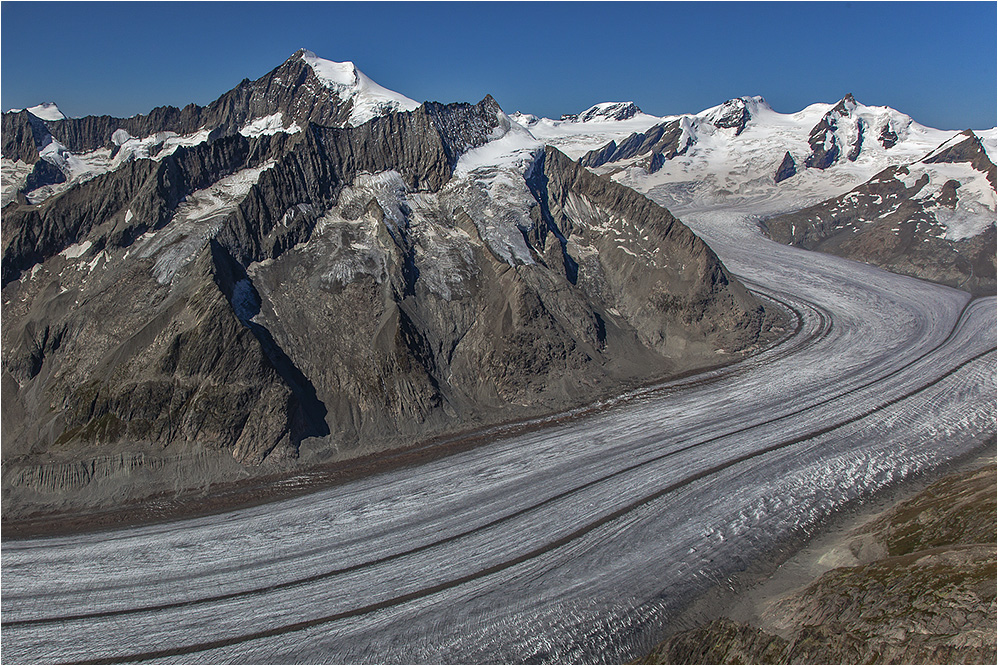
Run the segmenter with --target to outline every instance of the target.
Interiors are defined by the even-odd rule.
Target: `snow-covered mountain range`
[[[598,118],[590,122],[567,122],[514,114],[510,116],[544,141],[589,166],[643,191],[657,190],[670,193],[675,209],[748,200],[764,206],[766,211],[816,202],[843,193],[889,166],[918,161],[960,132],[924,127],[903,113],[888,107],[868,107],[848,95],[835,104],[815,103],[794,114],[776,113],[761,96],[736,98],[694,114],[658,117],[639,113],[623,122]],[[998,131],[994,128],[977,132],[990,159],[994,160]],[[578,117],[596,112],[602,105],[596,105]]]
[[[638,113],[620,122],[599,117],[600,104],[578,116],[593,118],[592,122],[558,121],[513,114],[514,120],[595,171],[650,196],[678,214],[720,206],[736,206],[753,211],[760,221],[814,207],[828,209],[821,231],[806,231],[808,220],[797,215],[789,224],[794,233],[778,234],[773,238],[823,251],[830,251],[897,271],[988,294],[995,288],[994,232],[996,216],[994,170],[998,129],[951,131],[928,128],[893,108],[864,106],[848,94],[836,104],[813,104],[794,114],[777,113],[760,97],[740,97],[695,114],[657,118]],[[933,240],[911,240],[897,223],[919,217],[892,199],[861,200],[846,194],[863,187],[887,169],[907,170],[903,179],[912,188],[923,174],[929,183],[909,191],[909,198],[930,203],[919,209]],[[853,243],[816,242],[817,235],[824,239],[830,225],[856,235]],[[932,159],[954,143],[963,145],[962,159]],[[943,187],[949,193],[943,206],[935,198]],[[876,228],[877,242],[858,240]],[[863,218],[861,228],[846,224]],[[781,228],[775,220],[767,229]],[[852,204],[865,200],[861,210]]]

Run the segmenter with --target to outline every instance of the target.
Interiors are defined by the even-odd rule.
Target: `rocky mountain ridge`
[[[95,116],[56,119],[52,114],[37,115],[39,107],[2,115],[2,157],[12,161],[35,165],[32,184],[38,186],[93,177],[134,158],[165,156],[177,148],[239,133],[254,134],[282,131],[294,132],[309,123],[330,127],[354,126],[383,112],[414,109],[418,104],[373,83],[350,63],[334,63],[319,58],[302,48],[281,65],[255,81],[246,79],[206,107],[190,104],[181,109],[168,106],[155,108],[149,113],[126,118]]]
[[[618,121],[630,119],[643,112],[632,102],[605,102],[596,104],[580,114],[565,114],[561,116],[561,121],[580,122],[607,121]]]
[[[33,196],[21,186],[3,209],[3,474],[5,519],[30,512],[91,507],[166,490],[186,491],[261,469],[278,469],[342,459],[440,434],[578,405],[639,382],[737,358],[781,334],[782,316],[746,290],[705,244],[667,211],[634,191],[592,173],[521,131],[489,96],[477,104],[424,104],[410,111],[370,105],[379,114],[356,127],[349,122],[356,102],[320,86],[302,50],[261,80],[244,83],[207,107],[155,111],[126,123],[105,117],[45,122],[29,118],[25,136],[40,152],[36,164],[60,165],[40,154],[56,143],[71,172],[76,150],[121,151],[135,136],[173,132],[173,137]],[[280,111],[285,126],[257,122]],[[44,128],[50,139],[40,147],[35,139]]]
[[[996,288],[995,231],[996,191],[996,168],[976,133],[967,129],[919,161],[905,165],[888,167],[863,184],[838,197],[798,211],[764,221],[764,229],[775,240],[813,250],[828,252],[881,266],[893,271],[929,279],[980,294],[993,294]]]

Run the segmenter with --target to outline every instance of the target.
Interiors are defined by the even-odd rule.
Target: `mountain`
[[[989,157],[979,137],[970,129],[947,141],[921,160],[905,165],[888,167],[868,181],[844,194],[814,206],[767,220],[763,226],[774,240],[872,263],[893,271],[933,280],[978,294],[993,294],[996,289],[996,167]]]
[[[23,110],[40,119],[53,121],[65,119],[66,117],[57,106],[55,103],[47,102]],[[8,112],[15,113],[21,111],[21,109],[12,109]]]
[[[31,166],[23,181],[4,184],[2,285],[3,500],[5,518],[35,511],[93,508],[163,492],[174,493],[412,444],[426,438],[584,404],[649,380],[739,358],[782,333],[782,314],[770,310],[729,273],[708,246],[666,210],[631,189],[592,173],[511,120],[490,96],[476,104],[414,103],[373,83],[348,63],[330,63],[301,50],[258,82],[245,81],[206,107],[164,108],[130,119],[95,117],[47,121],[23,112],[4,115],[4,126],[23,131],[4,146],[5,168]]]
[[[610,140],[623,138],[637,132],[642,132],[660,122],[661,118],[645,114],[632,102],[601,102],[577,114],[565,114],[558,120],[538,117],[532,114],[514,113],[509,118],[530,132],[532,136],[548,145],[553,145],[572,158],[577,158],[588,151],[605,144]]]
[[[815,104],[796,114],[778,114],[760,97],[737,98],[698,113],[665,118],[645,132],[632,134],[623,142],[611,142],[583,156],[582,162],[591,168],[632,159],[627,166],[644,165],[674,158],[692,150],[691,159],[698,153],[708,153],[723,147],[725,152],[750,157],[761,148],[767,150],[769,162],[781,165],[787,154],[803,168],[822,170],[864,158],[868,161],[882,158],[883,153],[910,139],[912,144],[924,146],[923,134],[931,134],[930,142],[940,133],[917,125],[907,116],[887,107],[869,107],[858,104],[851,94],[834,105]],[[771,179],[779,168],[766,168]],[[898,152],[910,152],[910,146],[903,146]],[[638,162],[632,160],[639,157],[646,158]],[[749,127],[752,131],[742,136]]]
[[[994,183],[988,180],[995,150],[996,130],[956,133],[924,127],[893,108],[863,106],[850,94],[835,104],[814,104],[795,114],[778,114],[760,97],[738,98],[696,114],[665,118],[643,131],[612,140],[579,156],[582,164],[644,193],[678,211],[715,206],[739,207],[761,218],[774,239],[871,263],[894,271],[937,281],[977,293],[994,292],[995,220]]]

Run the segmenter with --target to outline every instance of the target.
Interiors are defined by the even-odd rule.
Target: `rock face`
[[[701,628],[676,634],[647,657],[645,663],[994,663],[996,656],[996,472],[993,465],[973,472],[950,476],[856,532],[851,551],[861,559],[858,565],[830,570],[811,585],[777,601],[765,618],[771,632],[721,618]]]
[[[847,94],[842,100],[831,109],[811,131],[809,139],[811,154],[804,160],[807,167],[824,170],[836,163],[843,155],[850,161],[855,161],[859,156],[863,143],[865,123],[862,119],[854,117],[853,112],[857,106],[856,101],[851,94]]]
[[[744,99],[738,98],[727,101],[716,110],[710,119],[717,128],[735,129],[735,136],[739,135],[745,128],[751,116],[748,106]]]
[[[810,249],[827,252],[880,266],[892,271],[935,281],[979,294],[991,294],[996,290],[995,181],[996,170],[975,133],[968,130],[948,141],[918,163],[889,167],[864,184],[843,195],[799,211],[767,220],[763,227],[773,240]]]
[[[526,151],[523,169],[467,157],[516,130],[491,96],[476,105],[427,103],[412,111],[388,113],[356,127],[319,125],[344,119],[344,108],[320,104],[295,57],[260,82],[243,85],[202,110],[146,115],[136,134],[152,130],[155,115],[178,132],[195,126],[169,124],[186,115],[222,113],[230,128],[259,113],[297,107],[298,132],[221,133],[149,158],[138,155],[33,204],[21,198],[3,208],[3,494],[5,520],[35,510],[80,509],[255,473],[370,453],[430,436],[577,405],[648,379],[734,359],[766,340],[773,316],[731,276],[707,246],[667,211],[622,185],[594,175],[554,149]],[[97,145],[122,128],[99,119],[80,119],[65,145]]]
[[[642,111],[632,102],[605,102],[593,106],[580,114],[565,114],[561,117],[561,121],[580,122],[605,121],[618,121],[630,119]]]
[[[36,137],[36,125],[31,122],[33,118],[27,111],[2,113],[2,130],[0,134],[2,138],[2,156],[12,160],[18,160],[32,164],[39,160],[38,147],[41,137]]]
[[[785,155],[774,177],[774,183],[778,184],[778,183],[797,174],[797,165],[794,159],[788,150]]]
[[[597,167],[610,162],[615,162],[652,153],[652,159],[666,160],[685,153],[692,144],[689,119],[682,118],[661,123],[643,133],[634,133],[618,145],[613,140],[601,149],[591,151],[580,159],[580,163],[588,167]]]

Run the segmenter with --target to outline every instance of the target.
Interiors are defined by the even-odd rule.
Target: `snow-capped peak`
[[[564,114],[560,120],[571,122],[616,121],[627,120],[643,112],[631,101],[626,102],[603,102],[594,105],[580,114]]]
[[[34,116],[42,120],[49,121],[53,121],[62,120],[67,118],[53,102],[48,102],[24,109],[11,109],[8,111],[14,113],[25,110]]]
[[[697,116],[710,120],[723,117],[737,110],[738,111],[744,110],[748,112],[749,116],[754,116],[760,111],[773,111],[766,100],[761,96],[743,96],[727,100],[723,104],[703,110]]]
[[[742,97],[731,99],[718,106],[703,111],[698,116],[718,128],[734,129],[737,137],[745,128],[750,119],[757,117],[761,110],[773,111],[763,97],[758,96]]]
[[[350,100],[353,104],[349,121],[351,126],[358,126],[378,116],[397,111],[411,111],[418,107],[419,103],[401,94],[382,87],[364,74],[351,61],[337,62],[323,59],[316,56],[313,52],[303,49],[300,56],[312,69],[318,79],[345,101]]]
[[[841,115],[845,116],[850,115],[856,110],[859,105],[852,93],[847,93],[833,109],[833,111],[837,111]]]
[[[526,114],[518,111],[508,115],[512,121],[524,127],[529,127],[534,124],[535,124],[541,120],[539,117],[533,114]]]

